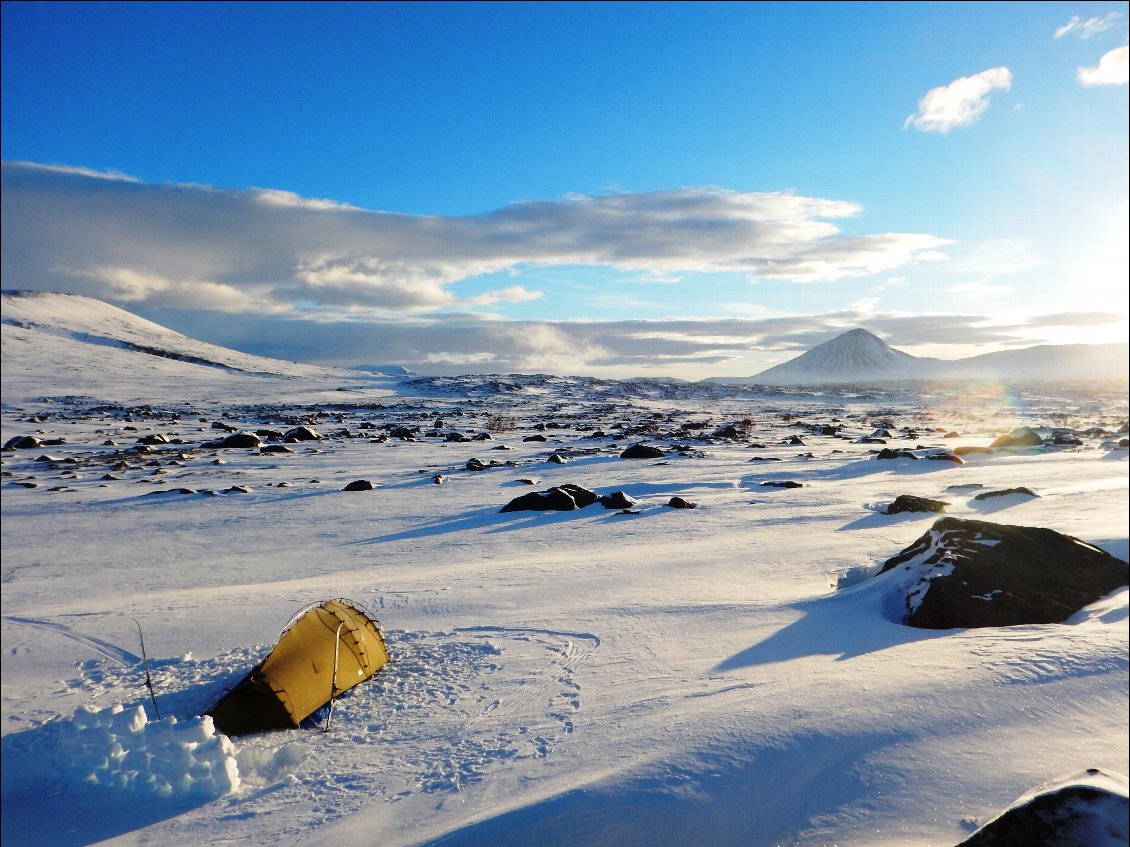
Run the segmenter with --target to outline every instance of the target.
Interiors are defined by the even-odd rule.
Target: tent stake
[[[329,733],[334,702],[334,698],[337,688],[337,675],[339,663],[340,639],[340,633],[346,622],[342,621],[337,628],[335,636],[335,649],[334,662],[328,711],[326,725],[323,731]]]
[[[133,619],[138,629],[143,662],[145,668],[146,680],[146,685],[149,691],[157,720],[161,720],[161,718],[155,695],[155,693],[150,674],[141,626],[137,619]]]

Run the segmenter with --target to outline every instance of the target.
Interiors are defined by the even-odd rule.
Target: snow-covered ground
[[[81,297],[4,298],[2,441],[28,435],[64,442],[4,452],[2,468],[3,844],[147,844],[954,845],[1036,787],[1091,768],[1125,775],[1128,750],[1128,591],[1114,593],[1061,624],[944,631],[915,630],[888,619],[889,581],[867,577],[928,530],[936,514],[882,514],[900,493],[946,500],[948,515],[1059,530],[1127,559],[1128,493],[1125,386],[949,385],[805,392],[534,377],[411,379],[272,362],[204,345]],[[337,701],[329,733],[318,727],[228,740],[199,717],[264,655],[296,609],[332,596],[353,599],[380,620],[394,662]],[[1081,445],[966,454],[964,462],[877,459],[861,438],[888,427],[888,447],[983,447],[1020,424],[1084,432]],[[636,499],[635,515],[594,505],[571,512],[499,512],[513,497],[567,483]],[[215,423],[247,432],[310,425],[325,437],[277,453],[201,446],[227,433]],[[971,483],[995,489],[1025,486],[1040,496],[975,501]],[[662,458],[622,460],[618,453],[638,441],[666,449]],[[143,631],[157,709],[146,687],[138,627]],[[391,436],[394,426],[420,427],[414,441]],[[373,491],[343,492],[356,479],[371,480]],[[673,495],[697,503],[695,510],[668,507]],[[137,451],[139,439],[160,435],[168,441]],[[738,437],[715,435],[735,423]]]

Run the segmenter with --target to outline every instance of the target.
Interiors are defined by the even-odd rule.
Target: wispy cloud
[[[924,233],[843,234],[834,221],[859,215],[857,203],[780,192],[746,193],[710,187],[519,202],[482,215],[442,217],[375,212],[269,189],[225,190],[196,185],[147,184],[76,169],[20,163],[3,164],[3,272],[6,284],[75,290],[100,298],[153,305],[181,305],[196,297],[198,307],[222,311],[279,311],[302,306],[327,313],[409,314],[464,309],[533,300],[542,293],[517,284],[459,297],[456,284],[482,275],[540,266],[604,266],[634,272],[641,279],[677,283],[678,273],[741,271],[749,277],[806,282],[864,276],[936,258],[948,240]]]
[[[1117,26],[1122,17],[1121,12],[1113,11],[1102,17],[1092,17],[1085,20],[1078,16],[1072,16],[1069,22],[1056,30],[1054,38],[1058,39],[1068,35],[1072,35],[1077,38],[1085,40],[1105,31]]]
[[[1130,77],[1130,47],[1124,45],[1108,52],[1103,55],[1096,66],[1079,68],[1076,75],[1077,82],[1086,87],[1127,85]]]
[[[946,133],[953,129],[974,124],[988,108],[992,92],[998,90],[1010,91],[1013,76],[1007,67],[996,67],[968,77],[961,77],[946,85],[931,89],[919,100],[917,112],[906,119],[904,129],[912,127],[923,132]]]

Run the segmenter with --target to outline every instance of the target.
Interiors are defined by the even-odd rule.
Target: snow
[[[820,845],[956,844],[1036,788],[1094,768],[1121,780],[1128,754],[1128,591],[1118,591],[1059,624],[929,632],[901,626],[888,608],[901,572],[873,578],[880,564],[924,535],[937,514],[883,515],[870,506],[905,493],[949,501],[952,516],[1056,529],[1126,560],[1129,520],[1125,391],[1037,384],[971,394],[933,385],[893,390],[785,390],[525,375],[433,379],[376,375],[265,360],[201,344],[84,297],[4,297],[2,441],[29,434],[65,443],[2,453],[3,844],[277,844]],[[380,622],[394,662],[335,702],[332,724],[227,740],[200,715],[265,655],[297,609],[332,596],[354,599]],[[877,460],[860,438],[887,427],[892,448],[983,446],[1018,426],[1104,430],[1079,445],[967,454],[965,462]],[[516,495],[567,483],[637,499],[637,516],[593,506],[570,512],[499,512]],[[220,434],[213,421],[249,431],[311,426],[323,439],[290,444],[292,455],[201,448]],[[619,451],[638,440],[670,450],[659,460],[619,460]],[[1020,486],[1041,495],[974,500],[977,492]],[[141,624],[160,720],[147,690],[137,626]],[[491,440],[456,442],[426,432],[480,434],[492,426]],[[752,423],[740,439],[709,435],[748,418]],[[391,425],[421,427],[414,441],[386,437]],[[843,424],[838,437],[814,435],[803,424]],[[135,442],[154,433],[171,441],[140,454]],[[692,511],[667,507],[675,494],[700,504]],[[354,479],[373,480],[373,491],[343,492]],[[801,489],[762,488],[770,480],[796,480]]]

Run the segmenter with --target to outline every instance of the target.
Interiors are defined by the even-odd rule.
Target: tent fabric
[[[208,712],[220,732],[232,736],[277,729],[291,729],[339,694],[366,680],[389,661],[387,648],[378,624],[349,600],[335,599],[312,605],[300,611],[284,629],[271,653]]]

